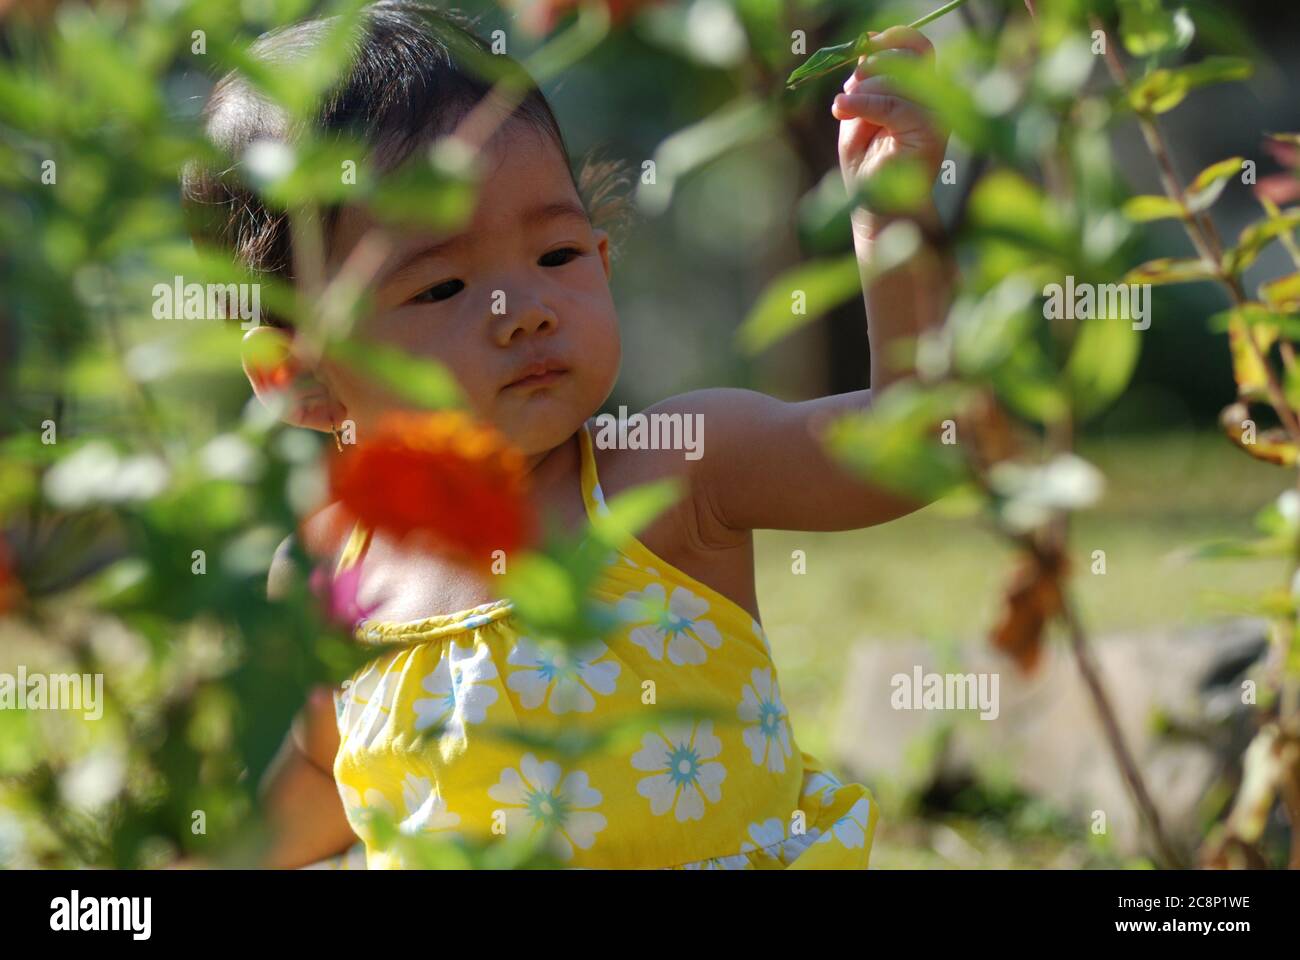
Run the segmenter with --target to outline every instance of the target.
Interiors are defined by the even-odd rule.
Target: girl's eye
[[[456,294],[465,287],[464,282],[458,279],[452,279],[431,287],[411,298],[411,302],[435,302],[448,299]]]
[[[538,262],[540,266],[549,267],[556,267],[561,266],[581,255],[581,251],[572,247],[567,247],[548,252],[540,257]]]

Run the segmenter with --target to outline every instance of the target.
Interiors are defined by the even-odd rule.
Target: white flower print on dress
[[[793,827],[793,820],[784,820],[777,817],[773,817],[759,823],[750,824],[748,828],[750,839],[741,845],[742,853],[759,852],[763,855],[777,859],[784,865],[788,865],[820,836],[820,832],[817,828],[801,833],[788,833],[788,828]]]
[[[865,845],[867,829],[870,821],[870,800],[866,797],[862,797],[852,805],[848,812],[833,823],[826,834],[819,839],[817,843],[827,843],[833,838],[849,849],[860,848]]]
[[[510,672],[506,687],[520,695],[520,701],[526,709],[536,709],[546,700],[550,711],[558,715],[570,712],[591,713],[597,704],[593,693],[606,696],[613,693],[622,666],[613,659],[600,660],[609,652],[605,644],[596,641],[574,648],[558,646],[541,646],[521,636],[507,659],[508,664],[522,668]]]
[[[814,772],[806,775],[801,796],[802,798],[817,797],[821,806],[826,806],[833,802],[835,792],[844,785],[834,775],[826,772]]]
[[[767,654],[771,657],[771,650],[770,643],[765,631],[759,623],[751,618],[751,628],[756,637],[760,639]]]
[[[341,698],[342,711],[338,722],[343,741],[341,749],[352,751],[363,749],[376,741],[390,718],[398,686],[395,673],[391,671],[391,664],[383,665],[376,663],[367,667],[344,692]]]
[[[377,814],[394,819],[397,811],[380,790],[367,788],[363,796],[354,787],[339,782],[338,790],[349,821],[363,838],[370,833],[370,823]]]
[[[662,661],[666,652],[668,660],[675,665],[704,663],[707,657],[705,646],[715,650],[722,644],[722,637],[717,627],[710,621],[701,618],[709,609],[709,603],[682,587],[675,587],[669,599],[662,583],[651,583],[643,591],[630,593],[620,600],[616,608],[616,615],[625,621],[641,624],[629,633],[630,640],[648,651],[655,660]]]
[[[550,832],[557,856],[566,861],[572,860],[575,847],[586,851],[594,845],[597,834],[606,827],[606,818],[594,810],[602,801],[602,794],[589,784],[587,772],[576,770],[562,776],[562,767],[555,761],[541,762],[530,752],[521,758],[519,768],[509,767],[502,769],[498,783],[487,791],[491,799],[505,805],[506,829],[508,834],[526,830],[545,830]]]
[[[650,801],[652,814],[659,816],[673,808],[677,821],[698,820],[703,816],[706,797],[709,803],[718,803],[721,796],[720,786],[726,775],[724,764],[714,761],[721,751],[721,741],[712,733],[712,721],[706,720],[698,724],[684,723],[669,724],[659,733],[645,733],[641,748],[631,759],[632,767],[655,774],[638,781],[637,792]]]
[[[441,727],[441,736],[463,737],[465,725],[485,722],[487,708],[499,699],[498,691],[487,682],[499,677],[486,643],[466,648],[453,641],[433,672],[423,678],[420,687],[433,696],[414,700],[413,707],[416,714],[415,730],[421,731],[437,726]]]
[[[688,870],[742,870],[750,867],[749,859],[742,854],[710,858],[704,860],[683,864],[681,869]]]
[[[770,669],[754,668],[750,683],[744,686],[738,714],[747,725],[743,734],[743,741],[749,749],[754,763],[777,773],[784,772],[786,759],[792,753],[787,712],[781,700],[777,684]]]
[[[437,831],[446,830],[459,825],[460,821],[459,815],[448,811],[445,799],[433,791],[430,780],[407,772],[403,782],[403,800],[407,815],[399,825],[399,830],[406,835],[425,831]]]

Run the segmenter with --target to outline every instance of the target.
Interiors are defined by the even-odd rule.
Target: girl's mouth
[[[506,384],[505,389],[548,385],[555,382],[569,372],[563,365],[555,361],[537,361],[525,367],[515,379]]]

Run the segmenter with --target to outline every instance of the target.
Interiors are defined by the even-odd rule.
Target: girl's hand
[[[881,58],[901,56],[921,57],[932,62],[933,48],[929,40],[917,30],[899,26],[870,36],[877,51],[861,58],[855,72],[844,84],[844,92],[836,96],[832,106],[832,114],[840,120],[839,157],[846,188],[853,194],[861,182],[875,175],[887,164],[899,158],[908,158],[920,161],[933,180],[938,174],[946,149],[947,135],[938,131],[920,106],[899,96],[884,78],[872,75]]]

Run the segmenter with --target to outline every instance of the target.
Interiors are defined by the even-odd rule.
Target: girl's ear
[[[314,371],[304,369],[295,354],[293,332],[276,327],[259,326],[250,330],[243,338],[241,352],[242,365],[255,394],[269,409],[278,410],[281,419],[290,425],[328,432],[345,418],[346,412]]]
[[[611,279],[611,265],[609,249],[609,236],[607,231],[602,229],[595,229],[594,233],[607,280]]]

